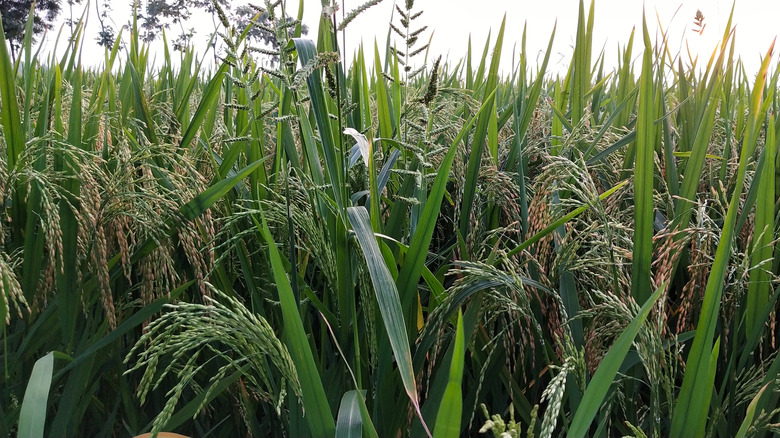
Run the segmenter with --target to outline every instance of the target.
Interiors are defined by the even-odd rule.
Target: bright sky
[[[475,57],[480,56],[490,29],[494,40],[505,12],[507,23],[501,69],[507,73],[511,67],[513,45],[521,40],[523,27],[527,23],[527,49],[541,60],[556,19],[557,30],[549,71],[564,72],[570,60],[576,32],[579,0],[415,0],[413,11],[425,11],[414,23],[429,26],[422,39],[427,39],[434,31],[430,59],[438,53],[455,62],[465,56],[470,34]],[[700,63],[704,63],[721,39],[732,5],[730,0],[621,0],[596,0],[593,49],[595,58],[603,47],[606,57],[606,66],[612,68],[616,62],[618,47],[626,44],[632,29],[636,27],[634,56],[641,54],[642,11],[644,5],[652,38],[656,38],[659,22],[669,33],[671,50],[686,53],[685,38],[693,55],[699,54]],[[751,76],[757,70],[760,60],[777,34],[776,17],[780,15],[780,3],[763,0],[740,0],[735,7],[736,48]],[[381,48],[386,40],[394,0],[386,0],[361,15],[347,27],[347,60],[351,58],[361,40],[370,49],[376,37]],[[92,1],[87,39],[84,51],[84,63],[102,59],[102,50],[93,42],[99,26]],[[310,27],[309,37],[316,39],[321,5],[321,0],[304,0],[304,23]],[[197,14],[186,27],[194,27],[199,33],[194,40],[205,50],[205,37],[213,28],[212,17]],[[112,18],[118,28],[130,18],[129,1],[115,2]],[[705,26],[701,35],[693,31],[693,19],[698,9],[703,13]],[[345,0],[344,13],[362,4],[364,0]],[[287,0],[288,15],[297,16],[298,1]],[[169,36],[169,42],[178,34],[175,27]],[[61,19],[69,15],[65,4]],[[247,2],[240,0],[233,0],[233,6]],[[396,0],[402,8],[405,0]],[[393,22],[399,25],[397,12]],[[688,61],[687,54],[682,59]]]

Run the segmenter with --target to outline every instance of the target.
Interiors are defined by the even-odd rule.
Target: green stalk
[[[713,338],[715,333],[723,288],[723,282],[728,265],[742,191],[749,159],[753,153],[760,128],[764,117],[761,113],[761,100],[768,67],[774,45],[773,41],[762,63],[750,99],[750,110],[736,178],[736,182],[728,208],[720,239],[707,283],[696,333],[686,364],[686,370],[672,419],[670,432],[671,436],[703,436],[705,432],[713,388],[710,381],[710,375],[714,366],[711,362],[713,351]]]
[[[776,160],[777,144],[775,130],[775,115],[770,115],[767,124],[767,134],[764,152],[764,168],[758,182],[758,200],[755,213],[752,250],[750,260],[750,281],[748,286],[747,301],[745,317],[746,331],[748,338],[758,335],[764,329],[764,320],[759,318],[768,304],[771,293],[771,276],[770,272],[773,253],[775,210],[774,200],[775,196],[775,175],[771,171],[772,165]]]
[[[16,92],[16,76],[14,72],[10,56],[7,49],[7,43],[5,37],[5,32],[0,21],[0,99],[3,103],[0,106],[0,123],[2,123],[5,142],[7,143],[6,151],[9,169],[13,169],[16,165],[18,157],[25,150],[25,140],[23,127],[19,112],[19,107]]]
[[[637,302],[645,302],[651,294],[651,267],[653,247],[652,241],[654,214],[653,207],[655,135],[654,120],[655,113],[654,109],[653,64],[653,52],[646,21],[643,15],[643,31],[645,48],[640,79],[639,108],[637,124],[636,159],[634,174],[634,221],[635,225],[632,264],[631,289],[632,295]]]
[[[456,438],[460,436],[462,420],[462,382],[464,370],[465,341],[462,312],[459,311],[457,320],[456,331],[454,342],[454,348],[450,365],[447,383],[443,398],[437,414],[433,438]]]
[[[398,291],[382,255],[371,227],[370,219],[364,207],[348,207],[348,216],[365,258],[374,289],[381,314],[404,387],[427,434],[430,438],[430,432],[422,416],[414,371],[412,363],[410,345],[407,337],[405,320]]]

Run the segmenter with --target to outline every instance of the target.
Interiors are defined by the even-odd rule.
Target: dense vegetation
[[[771,45],[756,76],[745,71],[735,54],[732,24],[709,60],[692,61],[671,54],[663,40],[653,45],[646,28],[620,48],[619,68],[605,72],[603,54],[592,53],[594,5],[581,4],[572,64],[564,78],[545,75],[551,49],[533,68],[523,43],[512,73],[498,75],[506,24],[477,51],[457,63],[427,62],[420,15],[411,0],[397,7],[392,33],[404,37],[391,48],[376,45],[348,55],[340,51],[341,32],[353,15],[323,14],[317,42],[300,37],[301,22],[285,18],[283,0],[260,9],[279,42],[278,51],[255,47],[222,15],[223,60],[207,71],[191,47],[152,66],[135,26],[129,36],[120,31],[101,68],[83,69],[79,53],[84,37],[79,23],[63,57],[42,59],[32,44],[32,20],[15,62],[0,40],[0,320],[2,324],[0,436],[131,436],[154,429],[198,436],[499,436],[764,436],[778,431],[777,281],[780,265],[776,222],[780,192],[778,71],[770,72]],[[259,66],[256,55],[279,57],[276,70]]]

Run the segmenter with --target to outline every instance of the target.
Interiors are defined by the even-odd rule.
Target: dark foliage
[[[172,45],[175,50],[181,50],[187,47],[196,32],[194,28],[185,28],[184,24],[190,19],[195,11],[200,10],[216,16],[224,11],[228,12],[230,21],[239,29],[243,29],[249,26],[254,22],[248,34],[248,39],[266,46],[270,46],[273,51],[279,51],[279,43],[277,37],[272,30],[277,28],[266,11],[260,11],[258,16],[258,8],[250,5],[241,5],[230,11],[231,2],[227,0],[217,0],[220,11],[215,5],[213,0],[149,0],[145,2],[136,1],[136,8],[142,32],[141,38],[148,42],[159,38],[163,30],[176,26],[180,31],[178,36],[172,41]],[[309,34],[307,25],[302,25],[301,31],[303,35]],[[294,19],[289,16],[284,18],[284,23],[292,23]],[[289,33],[293,32],[293,26],[285,27]],[[278,56],[272,56],[272,62],[278,61]]]
[[[116,34],[112,25],[106,22],[109,19],[112,9],[110,0],[105,0],[100,3],[96,3],[96,8],[98,12],[98,18],[101,28],[95,40],[98,45],[111,49],[112,48],[116,38]]]
[[[254,22],[247,35],[249,40],[269,46],[275,51],[280,50],[280,45],[277,36],[273,33],[269,31],[275,27],[270,20],[267,12],[263,11],[259,13],[251,6],[238,6],[233,15],[237,29],[244,29]],[[308,35],[308,26],[302,23],[301,30],[301,35]],[[291,37],[295,26],[283,26]],[[289,15],[284,18],[284,23],[291,23],[295,20]],[[272,62],[278,62],[278,56],[272,56]]]
[[[10,42],[12,54],[15,54],[24,38],[25,30],[25,26],[33,0],[0,0],[0,11],[2,14],[2,23],[4,30],[6,39]],[[35,36],[43,32],[43,31],[51,29],[53,20],[55,20],[60,12],[61,8],[60,0],[40,0],[36,2],[33,27]]]
[[[183,25],[192,15],[194,11],[200,9],[210,13],[216,13],[213,0],[150,0],[145,3],[145,7],[141,7],[142,2],[136,1],[138,17],[143,32],[142,39],[146,41],[152,41],[159,37],[163,30],[175,25],[181,27],[181,33],[178,38],[176,46],[185,46],[194,33],[194,29],[184,30]],[[229,6],[229,0],[217,0],[221,6]]]

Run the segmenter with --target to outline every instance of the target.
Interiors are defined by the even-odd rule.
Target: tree
[[[273,26],[269,19],[268,13],[264,11],[261,12],[255,21],[254,19],[258,12],[251,6],[238,6],[233,15],[234,21],[238,29],[244,29],[254,21],[255,25],[251,27],[247,35],[248,39],[260,43],[271,46],[274,51],[278,51],[280,47],[277,36],[269,31]],[[301,35],[308,35],[308,27],[304,23],[301,27]],[[284,23],[290,23],[295,20],[289,15],[284,18]],[[271,56],[271,62],[278,62],[278,56]],[[291,35],[293,31],[294,27],[285,27]]]
[[[0,12],[2,15],[2,23],[4,30],[6,39],[10,44],[12,56],[15,59],[18,50],[24,38],[26,24],[33,1],[31,0],[0,0]],[[59,14],[61,9],[60,0],[38,0],[35,4],[35,11],[33,25],[33,29],[34,35],[38,35],[44,31],[52,28],[52,22],[56,19]]]
[[[101,28],[96,38],[96,43],[101,46],[112,50],[116,35],[113,26],[105,21],[110,20],[110,13],[113,9],[109,0],[104,0],[102,3],[102,10],[100,9],[101,3],[96,1],[95,6],[98,14],[98,18]]]
[[[135,0],[133,5],[136,9],[142,32],[141,37],[144,41],[150,42],[159,37],[163,30],[176,26],[180,29],[179,36],[172,41],[174,49],[180,50],[184,49],[195,34],[195,29],[185,29],[184,25],[196,10],[201,10],[211,14],[214,19],[214,29],[218,27],[218,11],[215,5],[216,1],[223,12],[227,11],[231,21],[240,29],[247,27],[253,20],[258,12],[255,7],[242,5],[232,10],[230,0],[149,0],[145,2]],[[247,38],[261,44],[271,46],[275,51],[280,48],[275,34],[268,30],[274,27],[266,12],[262,12],[255,21],[257,25],[251,28]],[[292,17],[286,16],[283,23],[290,23],[294,21]],[[301,30],[303,34],[308,34],[308,28],[304,24]],[[276,57],[272,57],[272,61],[276,61]],[[291,27],[288,32],[293,32]]]
[[[75,30],[75,26],[77,25],[78,21],[77,16],[74,16],[74,11],[73,6],[77,4],[81,4],[83,0],[67,0],[68,10],[69,15],[64,21],[65,23],[70,29],[71,34],[73,34]]]
[[[213,0],[147,0],[143,9],[141,0],[136,0],[134,4],[142,30],[141,38],[147,42],[153,41],[161,34],[163,30],[175,25],[179,26],[181,33],[175,45],[184,47],[194,33],[194,29],[185,30],[184,23],[192,16],[193,10],[201,9],[213,15],[216,11]],[[229,0],[215,0],[223,7],[229,8]]]

